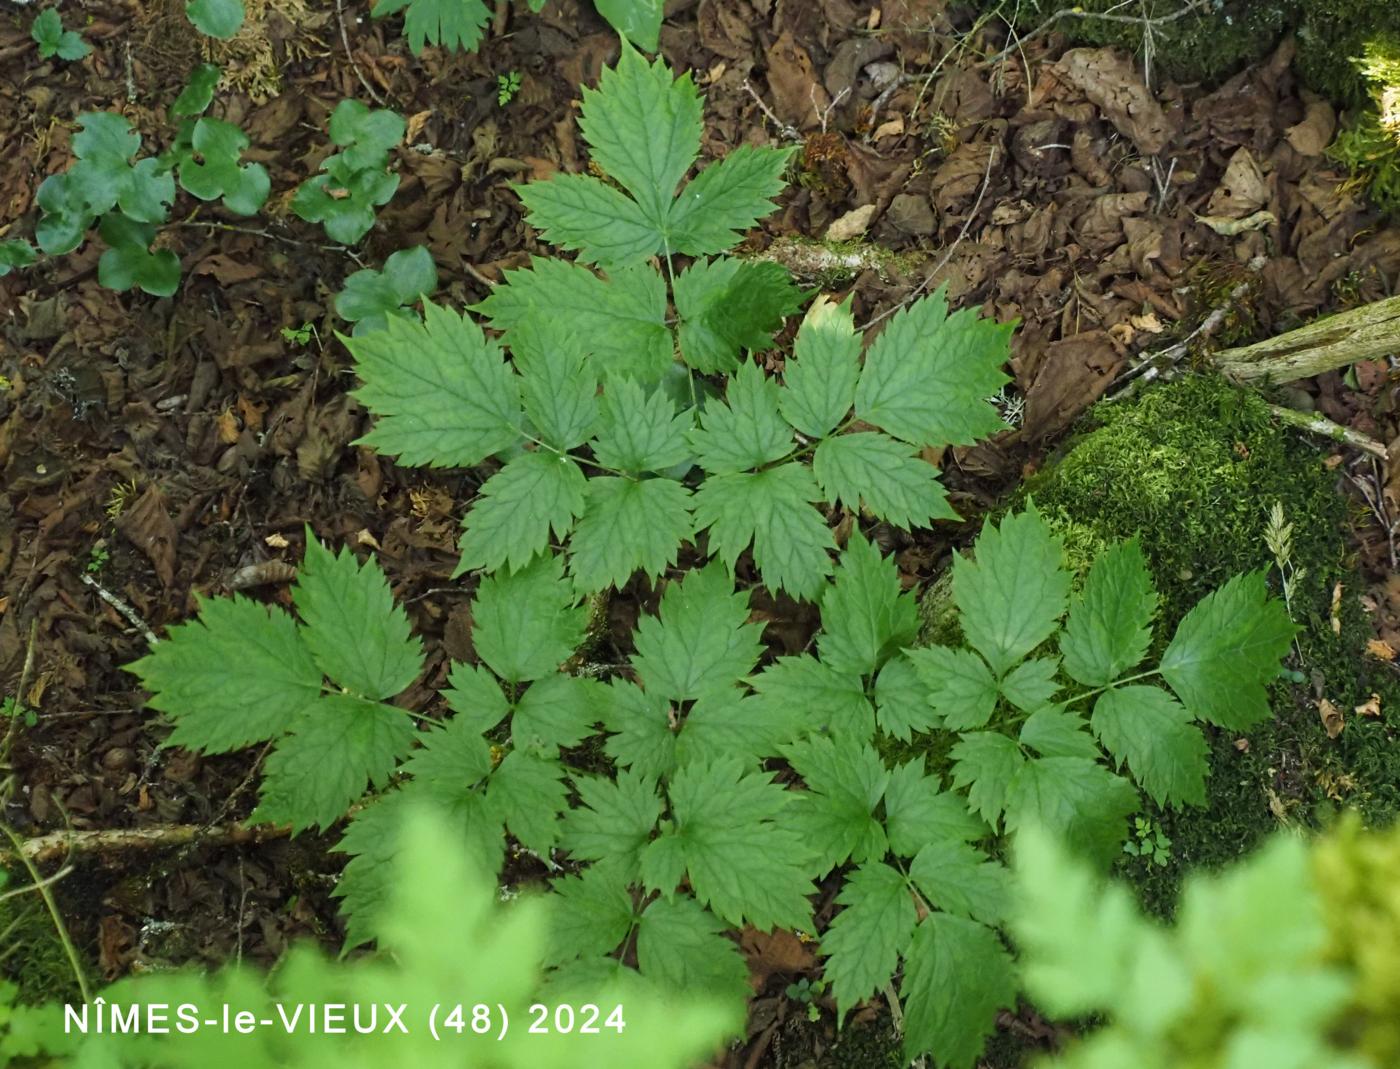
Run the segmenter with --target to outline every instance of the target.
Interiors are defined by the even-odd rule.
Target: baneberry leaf
[[[855,407],[857,417],[915,446],[956,444],[965,446],[1004,427],[996,409],[986,399],[1009,379],[1002,369],[1009,356],[1009,340],[1015,326],[979,318],[977,309],[965,309],[949,316],[942,289],[898,311],[868,350],[856,392]]]
[[[877,547],[856,530],[841,555],[831,584],[821,593],[822,629],[817,641],[823,663],[839,672],[865,676],[871,675],[902,647],[913,642],[919,631],[918,605],[912,596],[903,593],[894,558],[884,558]]]
[[[758,697],[744,695],[732,687],[705,692],[694,704],[687,714],[676,740],[675,752],[677,765],[735,757],[742,761],[747,769],[755,769],[764,758],[776,755],[782,745],[792,740],[797,733],[800,714],[794,709],[780,709]]]
[[[764,262],[753,263],[727,257],[710,260],[699,259],[675,279],[676,312],[680,318],[679,337],[681,352],[686,364],[703,373],[736,371],[745,352],[771,348],[774,333],[781,328],[784,319],[801,305],[801,294],[782,265]]]
[[[602,777],[574,777],[574,783],[581,804],[570,808],[563,818],[560,840],[563,847],[579,860],[604,861],[617,867],[630,883],[640,875],[640,855],[650,838],[662,811],[662,800],[658,797],[656,779],[633,770],[619,773],[615,780]]]
[[[652,267],[644,265],[614,270],[605,279],[581,265],[558,259],[535,257],[528,268],[504,271],[503,281],[474,310],[486,315],[494,328],[505,331],[507,343],[512,343],[512,332],[529,322],[556,316],[577,337],[606,381],[629,376],[646,385],[656,382],[674,361],[674,344],[667,320],[667,299],[664,279]]]
[[[602,399],[599,430],[592,448],[599,462],[610,467],[633,473],[663,471],[685,461],[692,453],[686,436],[693,426],[693,415],[689,411],[677,413],[673,403],[663,390],[644,391],[636,382],[624,379],[610,385]]]
[[[808,786],[808,791],[797,793],[794,806],[785,820],[812,846],[816,856],[816,875],[823,878],[832,868],[849,860],[861,865],[883,859],[888,848],[884,829],[875,814],[889,778],[883,759],[872,747],[844,741],[839,745],[830,738],[814,737],[782,748],[783,755]]]
[[[670,208],[667,250],[693,256],[705,256],[729,250],[746,231],[775,209],[774,200],[786,185],[783,177],[793,150],[744,145],[732,150],[724,159],[706,166],[679,194]]]
[[[325,829],[338,820],[369,786],[384,786],[397,764],[413,744],[416,733],[407,712],[353,695],[332,693],[323,696],[302,711],[266,761],[260,799],[252,821],[290,824],[294,832],[313,826]]]
[[[1052,634],[1066,609],[1071,576],[1063,566],[1063,546],[1033,506],[1019,514],[1006,517],[1000,525],[985,525],[975,544],[975,563],[960,556],[953,557],[953,597],[959,609],[961,626],[970,644],[984,656],[998,678]]]
[[[620,766],[654,779],[668,776],[676,766],[676,736],[671,727],[672,705],[664,696],[643,690],[632,683],[614,680],[609,687],[609,699],[605,707],[604,721],[606,729],[611,733],[604,745],[605,752]]]
[[[1060,665],[1058,658],[1036,658],[1022,662],[1004,676],[999,685],[1000,692],[1011,704],[1025,712],[1033,712],[1047,705],[1060,688],[1056,680]]]
[[[517,703],[511,722],[511,737],[516,748],[531,748],[543,752],[545,756],[553,756],[557,747],[573,747],[592,732],[593,726],[602,719],[605,692],[602,684],[595,680],[562,674],[546,676],[532,683]]]
[[[708,690],[728,685],[747,675],[759,659],[761,625],[749,622],[748,595],[734,590],[732,582],[718,566],[711,564],[666,587],[657,616],[643,616],[635,631],[632,664],[648,692],[676,700],[696,698]]]
[[[199,618],[171,628],[167,638],[127,668],[152,692],[148,705],[170,715],[176,727],[166,742],[208,753],[226,752],[278,737],[321,695],[323,676],[292,617],[241,596],[215,599],[198,598]]]
[[[585,475],[571,458],[542,450],[519,454],[483,484],[471,508],[464,518],[460,546],[462,554],[454,576],[479,568],[494,570],[505,564],[518,570],[549,546],[551,532],[556,539],[564,539],[584,509]]]
[[[727,474],[745,471],[779,460],[789,453],[793,445],[792,431],[778,413],[778,383],[767,377],[754,363],[745,363],[729,379],[724,401],[709,403],[701,413],[700,428],[691,432],[690,439],[699,463],[711,474]]]
[[[391,318],[384,330],[353,338],[342,338],[355,360],[355,369],[363,384],[353,393],[377,417],[374,428],[359,441],[408,465],[470,466],[521,441],[521,409],[518,379],[495,342],[488,341],[473,320],[426,301],[424,322]]]
[[[821,513],[812,504],[821,500],[821,494],[808,468],[794,461],[757,472],[715,475],[703,481],[693,500],[697,529],[709,531],[709,548],[733,572],[739,556],[752,543],[754,561],[766,587],[775,592],[783,591],[795,598],[815,599],[821,591],[823,578],[831,574],[833,566],[830,555],[835,543]]]
[[[526,751],[514,750],[506,755],[488,780],[487,798],[491,811],[497,815],[521,844],[538,853],[547,854],[556,841],[560,814],[567,808],[568,791],[563,781],[564,770],[557,760],[547,759]]]
[[[874,736],[876,716],[859,675],[839,672],[824,662],[806,654],[779,658],[749,681],[760,697],[769,719],[791,719],[798,732],[825,733],[837,738],[865,744]]]
[[[910,1060],[922,1053],[933,1052],[938,1066],[950,1069],[970,1069],[982,1052],[984,1039],[994,1030],[996,1011],[1014,1003],[1017,988],[1011,959],[994,930],[976,922],[934,911],[919,924],[907,954],[900,994],[905,1014],[904,1056]]]
[[[501,684],[487,667],[458,662],[453,664],[448,677],[448,686],[441,693],[449,706],[457,715],[452,721],[469,723],[473,732],[482,733],[492,730],[509,713],[510,707],[501,689]]]
[[[628,478],[599,477],[588,480],[585,490],[585,507],[570,540],[570,570],[582,590],[599,591],[612,587],[620,588],[639,570],[649,578],[657,578],[676,562],[681,543],[691,537],[694,525],[690,509],[690,492],[681,484],[668,479],[637,480]]]
[[[877,719],[881,730],[888,735],[901,741],[909,741],[912,732],[926,732],[939,720],[928,698],[928,694],[911,660],[903,653],[886,662],[876,677],[874,693]]]
[[[612,271],[640,264],[657,253],[660,239],[656,228],[636,202],[619,190],[590,175],[563,175],[515,187],[527,210],[529,222],[550,243],[564,249],[578,252],[582,260],[607,267]]]
[[[928,703],[945,728],[957,732],[986,726],[995,708],[998,692],[996,680],[981,657],[972,651],[932,645],[906,651],[926,689]]]
[[[1297,629],[1280,601],[1268,597],[1265,573],[1258,571],[1231,578],[1224,586],[1203,598],[1181,621],[1160,662],[1161,673],[1191,714],[1232,730],[1243,730],[1270,716],[1264,685],[1278,674],[1278,665]]]
[[[1191,713],[1159,687],[1134,685],[1108,689],[1096,700],[1090,723],[1095,735],[1121,765],[1127,763],[1135,781],[1142,786],[1158,805],[1179,807],[1184,804],[1204,805],[1206,800],[1207,744]]]
[[[571,584],[564,578],[562,562],[555,556],[543,554],[518,571],[483,577],[472,605],[472,639],[478,656],[502,679],[514,683],[539,679],[552,672],[575,651],[583,639],[586,615]]]
[[[795,339],[793,357],[786,362],[783,375],[784,387],[780,394],[779,405],[784,418],[801,433],[812,438],[825,438],[846,418],[853,404],[860,371],[861,337],[856,331],[849,298],[840,305],[821,295],[813,302],[805,316]]]
[[[1059,645],[1066,672],[1077,681],[1092,687],[1108,685],[1141,662],[1153,638],[1151,626],[1158,599],[1139,544],[1135,539],[1114,545],[1098,556],[1088,571],[1082,593],[1073,600]]]
[[[1014,740],[998,732],[987,731],[962,734],[951,750],[953,785],[958,788],[967,787],[969,804],[995,830],[1007,806],[1011,784],[1027,760]]]
[[[1062,706],[1046,706],[1031,714],[1022,724],[1018,739],[1022,744],[1031,748],[1044,757],[1075,757],[1098,760],[1101,752],[1089,732],[1089,725],[1081,716],[1068,711]]]
[[[370,12],[372,18],[380,18],[407,9],[404,22],[404,34],[414,55],[420,55],[427,45],[440,46],[449,52],[476,51],[492,14],[483,0],[377,0]]]
[[[634,908],[625,873],[619,865],[605,863],[589,866],[579,876],[566,875],[551,882],[553,893],[548,899],[550,907],[550,940],[546,950],[546,960],[552,964],[611,952],[626,938],[634,923]]]
[[[938,480],[939,470],[919,457],[916,448],[877,432],[860,432],[824,439],[813,454],[813,471],[827,498],[859,514],[863,505],[874,516],[902,528],[926,527],[935,519],[958,519],[958,514],[948,503],[945,489]]]
[[[304,561],[291,595],[305,626],[302,637],[324,673],[340,686],[368,699],[387,699],[405,690],[422,671],[423,661],[420,641],[412,637],[407,614],[395,602],[384,574],[373,560],[361,565],[346,546],[334,555],[324,548],[307,528]]]
[[[971,813],[961,795],[943,791],[937,778],[926,774],[923,760],[917,758],[891,769],[884,796],[885,824],[891,850],[901,857],[912,858],[931,843],[976,841],[987,833],[987,826]]]
[[[1009,872],[1004,866],[988,859],[982,851],[958,840],[935,840],[922,847],[910,865],[910,876],[930,905],[945,912],[995,926],[1002,923],[1008,911],[1010,896]]]
[[[719,994],[742,1000],[748,993],[748,970],[744,959],[733,942],[724,935],[725,925],[690,896],[682,895],[670,900],[659,898],[650,903],[642,915],[637,934],[637,958],[640,972],[669,990]]]
[[[838,1019],[845,1017],[849,1010],[890,980],[898,963],[898,954],[908,946],[918,921],[914,901],[903,876],[890,866],[877,861],[859,867],[847,877],[835,902],[844,907],[833,919],[822,936],[821,951],[827,958],[823,974],[830,983],[837,1002]]]
[[[1073,757],[1045,757],[1021,761],[1006,791],[1006,827],[1009,832],[1033,824],[1048,829],[1087,855],[1105,865],[1117,856],[1127,830],[1126,818],[1140,808],[1138,796],[1131,784],[1096,761]]]

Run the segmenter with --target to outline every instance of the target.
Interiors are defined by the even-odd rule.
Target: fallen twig
[[[160,642],[149,626],[131,606],[104,587],[89,575],[85,573],[80,575],[80,580],[90,587],[106,602],[142,633],[148,644],[153,647]]]
[[[1312,412],[1303,412],[1270,403],[1270,411],[1284,422],[1313,434],[1322,436],[1372,455],[1383,461],[1387,459],[1387,449],[1383,444],[1356,430],[1340,425],[1329,419]]]
[[[336,0],[336,8],[341,39],[348,59],[359,81],[376,104],[383,107],[385,103],[383,99],[368,81],[362,71],[352,52],[348,37],[343,8],[343,0]]]
[[[72,855],[120,852],[130,850],[158,850],[190,845],[213,846],[271,841],[287,837],[292,829],[286,825],[264,825],[248,826],[236,823],[208,826],[191,824],[125,829],[65,830],[25,840],[14,839],[14,849],[0,851],[0,856],[8,859],[19,858],[36,866]]]

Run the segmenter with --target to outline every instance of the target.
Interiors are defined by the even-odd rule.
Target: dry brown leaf
[[[216,419],[216,427],[219,440],[226,445],[231,445],[238,441],[241,433],[241,427],[237,417],[231,409],[224,409]]]
[[[1396,658],[1396,650],[1387,642],[1381,639],[1374,638],[1367,641],[1366,650],[1372,656],[1382,661],[1391,662]]]
[[[1276,222],[1274,214],[1266,210],[1261,210],[1239,220],[1228,216],[1198,216],[1197,220],[1222,236],[1232,237],[1245,232],[1261,229]]]
[[[896,117],[880,124],[873,133],[873,140],[877,141],[885,137],[902,135],[905,131],[905,125],[902,117]]]
[[[773,974],[795,975],[808,972],[815,968],[816,960],[812,950],[790,931],[776,930],[770,934],[747,927],[741,935],[740,944],[748,960],[752,983],[755,990],[761,990]]]
[[[817,77],[809,54],[794,38],[791,32],[785,30],[767,52],[767,79],[773,99],[773,109],[779,118],[802,129],[812,129],[820,126],[823,113],[829,108],[831,101],[828,93]]]
[[[1345,725],[1343,711],[1325,698],[1318,700],[1317,705],[1322,723],[1329,738],[1335,739],[1343,732]]]
[[[838,242],[850,241],[860,237],[866,232],[877,211],[877,204],[868,204],[848,212],[833,221],[828,228],[825,235],[826,240]]]
[[[1164,150],[1173,133],[1168,117],[1144,83],[1143,76],[1127,58],[1112,49],[1081,48],[1066,52],[1056,66],[1057,73],[1076,87],[1097,106],[1121,133],[1130,138],[1145,155],[1152,155]]]
[[[134,505],[124,509],[117,521],[118,530],[150,559],[158,578],[164,587],[169,588],[174,580],[175,557],[178,534],[166,507],[163,495],[155,484],[151,484]]]
[[[1301,155],[1309,157],[1320,156],[1331,142],[1336,126],[1336,115],[1331,105],[1323,100],[1307,105],[1304,119],[1287,130],[1285,136],[1290,146]]]
[[[1381,700],[1379,694],[1373,692],[1367,701],[1354,707],[1354,713],[1359,716],[1374,718],[1381,718]]]
[[[1268,189],[1260,166],[1248,149],[1241,146],[1232,156],[1217,188],[1212,194],[1205,213],[1207,217],[1241,220],[1260,211],[1267,203]]]

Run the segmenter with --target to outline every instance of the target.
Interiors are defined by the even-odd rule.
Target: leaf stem
[[[1114,687],[1161,675],[1161,670],[1159,668],[1116,680],[1112,683],[1080,693],[1066,700],[1063,704],[1067,706],[1095,696]]]

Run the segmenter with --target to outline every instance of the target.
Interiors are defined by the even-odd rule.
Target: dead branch
[[[1315,413],[1299,411],[1274,404],[1269,404],[1270,411],[1283,422],[1308,432],[1349,446],[1376,457],[1383,461],[1387,459],[1387,449],[1383,444],[1358,431],[1343,426]]]
[[[36,865],[77,854],[116,853],[131,850],[158,850],[190,845],[213,846],[271,841],[289,836],[290,826],[257,825],[251,827],[238,823],[217,826],[187,825],[164,825],[145,828],[60,831],[21,841],[18,855]],[[17,854],[12,850],[0,851],[0,858],[13,859]]]
[[[1239,382],[1249,383],[1262,381],[1281,384],[1307,378],[1359,362],[1400,352],[1400,296],[1389,298],[1329,317],[1270,339],[1252,345],[1224,350],[1214,354],[1214,363],[1223,374]]]

